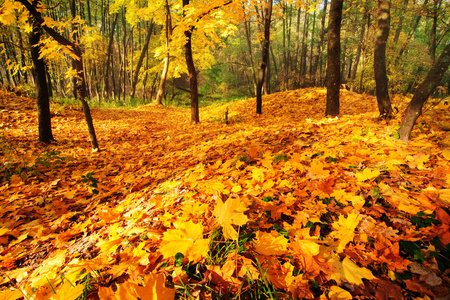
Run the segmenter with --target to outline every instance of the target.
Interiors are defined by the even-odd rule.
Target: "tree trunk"
[[[376,93],[377,101],[380,117],[387,119],[392,118],[392,110],[388,88],[388,80],[386,66],[386,46],[389,34],[390,26],[390,0],[378,0],[378,26],[374,52],[374,71],[376,87]]]
[[[250,62],[252,74],[252,81],[254,89],[256,89],[257,82],[255,69],[253,55],[251,39],[251,26],[249,21],[245,20],[244,21],[245,34],[246,38],[247,46],[249,53]],[[254,92],[251,94],[254,95]]]
[[[136,86],[138,81],[139,75],[140,70],[146,54],[148,49],[149,42],[153,31],[153,26],[154,24],[152,19],[150,23],[147,34],[145,39],[143,48],[140,54],[140,55],[136,68],[133,79],[132,85],[132,89],[131,98],[135,97]]]
[[[270,37],[270,27],[272,11],[272,0],[268,0],[267,5],[264,9],[264,44],[262,56],[262,63],[261,61],[258,77],[257,91],[256,104],[256,114],[262,114],[262,89],[264,81],[265,71],[269,59]]]
[[[319,38],[315,53],[313,59],[312,58],[313,62],[312,72],[314,75],[314,84],[317,84],[317,71],[319,64],[319,59],[321,55],[322,47],[324,42],[325,30],[325,22],[327,13],[326,12],[327,8],[328,0],[324,0],[324,4],[323,13],[321,21],[321,27],[319,35]]]
[[[17,0],[24,5],[39,25],[53,38],[59,43],[64,46],[68,46],[72,49],[73,53],[78,59],[74,59],[74,65],[77,72],[76,88],[76,92],[82,104],[85,116],[86,121],[88,126],[91,143],[94,150],[98,151],[99,149],[97,140],[91,116],[89,107],[85,99],[86,97],[86,84],[83,67],[82,54],[79,45],[67,39],[53,29],[53,28],[46,26],[44,20],[39,12],[26,0]]]
[[[112,50],[112,46],[114,38],[114,33],[115,29],[118,19],[119,14],[117,13],[116,12],[113,23],[111,26],[111,30],[110,32],[108,46],[106,55],[107,59],[106,64],[106,68],[104,80],[106,98],[110,96],[110,92],[111,90],[109,86],[110,67]]]
[[[359,62],[361,56],[362,48],[364,41],[366,22],[366,21],[368,17],[368,11],[366,6],[364,6],[364,14],[360,31],[359,39],[353,67],[351,70],[350,78],[351,82],[351,86],[350,88],[352,92],[354,88],[354,82],[356,78],[356,75]]]
[[[330,7],[328,31],[328,43],[327,56],[328,54],[327,63],[328,67],[327,78],[328,76],[327,85],[327,99],[325,115],[333,117],[339,115],[339,107],[340,71],[340,33],[342,14],[343,0],[332,0]]]
[[[186,42],[184,45],[184,50],[185,58],[189,75],[190,83],[191,110],[191,124],[195,124],[200,122],[199,115],[199,109],[198,90],[197,75],[193,59],[192,50],[192,40],[191,42],[192,36],[193,26],[190,26],[184,33],[186,38]],[[188,5],[190,0],[183,0],[183,9]]]
[[[438,0],[435,0],[434,3],[432,15],[432,26],[430,31],[429,48],[430,54],[432,61],[433,65],[435,63],[436,55],[436,49],[437,45],[436,38],[437,22],[438,16]]]
[[[396,45],[398,43],[401,31],[402,31],[403,23],[409,0],[404,0],[403,6],[401,10],[400,8],[400,16],[399,20],[395,34],[394,39],[394,44]]]
[[[166,11],[166,26],[165,31],[166,29],[166,34],[165,39],[166,37],[165,46],[166,54],[165,54],[163,71],[162,72],[159,86],[156,98],[156,102],[158,105],[162,105],[162,101],[165,91],[165,87],[167,79],[168,69],[169,71],[170,55],[170,48],[169,48],[171,40],[172,32],[172,21],[170,7],[167,0],[166,1],[165,5]]]
[[[53,134],[52,134],[50,109],[48,88],[46,76],[46,68],[44,60],[39,57],[40,47],[39,43],[41,34],[41,27],[39,23],[33,20],[32,22],[33,28],[29,35],[29,40],[31,48],[31,57],[34,65],[33,72],[35,82],[37,101],[38,123],[39,141],[46,143],[49,143],[54,140]],[[33,6],[37,7],[37,0],[33,0]]]
[[[405,115],[400,128],[398,132],[401,140],[406,141],[410,139],[411,132],[416,121],[422,112],[422,107],[442,79],[450,64],[450,43],[446,45],[446,46],[436,62],[428,73],[425,79],[417,88],[411,101],[405,111]]]

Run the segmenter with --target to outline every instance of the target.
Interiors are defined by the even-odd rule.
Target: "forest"
[[[33,299],[168,299],[448,299],[450,292],[450,75],[450,3],[442,0],[323,0],[319,1],[157,0],[0,0],[0,300]]]

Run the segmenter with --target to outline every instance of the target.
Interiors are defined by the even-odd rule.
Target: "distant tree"
[[[380,117],[387,119],[392,118],[392,108],[389,96],[386,62],[386,46],[389,35],[390,25],[390,0],[378,0],[378,26],[374,52],[374,71],[376,86],[376,93],[377,101]]]
[[[262,92],[265,74],[266,69],[269,58],[270,38],[270,27],[272,11],[273,0],[268,0],[264,9],[264,44],[262,54],[262,60],[260,66],[258,77],[257,88],[256,107],[256,111],[258,114],[262,114]]]
[[[339,101],[340,79],[340,54],[341,50],[340,39],[340,34],[342,15],[343,0],[332,0],[330,7],[328,33],[327,66],[327,99],[325,115],[328,116],[337,116],[339,113],[339,108],[340,104]]]
[[[417,118],[422,114],[422,107],[442,79],[450,64],[450,43],[448,43],[436,62],[428,73],[425,79],[417,88],[411,101],[405,111],[405,115],[400,128],[398,132],[401,140],[406,141],[410,139],[410,135]]]

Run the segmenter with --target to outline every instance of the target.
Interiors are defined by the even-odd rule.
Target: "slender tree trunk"
[[[35,82],[37,101],[38,123],[39,141],[46,143],[49,143],[54,140],[53,134],[52,134],[50,109],[48,89],[46,75],[46,67],[43,59],[39,58],[40,46],[41,27],[39,23],[33,20],[32,22],[33,28],[29,35],[29,40],[31,47],[31,57],[34,65],[33,72]],[[33,0],[33,6],[37,7],[37,0]]]
[[[394,40],[394,44],[396,45],[398,43],[401,31],[402,31],[403,23],[405,15],[405,12],[407,9],[408,4],[409,0],[404,0],[403,4],[403,8],[400,11],[400,16],[397,28],[395,33]]]
[[[439,0],[434,0],[433,10],[432,15],[432,26],[430,32],[429,44],[429,48],[430,54],[432,61],[433,65],[435,63],[436,55],[436,46],[437,48],[436,41],[437,22],[438,16],[438,2],[441,3]]]
[[[270,37],[270,27],[272,11],[273,0],[268,0],[265,8],[264,9],[264,44],[262,56],[262,61],[260,65],[258,80],[257,88],[256,109],[256,114],[262,114],[262,88],[264,80],[266,66],[269,59]]]
[[[111,26],[107,51],[106,56],[107,57],[106,64],[104,79],[105,91],[106,97],[109,97],[110,95],[111,90],[109,84],[110,69],[112,50],[112,44],[113,44],[115,28],[117,23],[119,14],[117,13],[116,12],[113,23]]]
[[[387,119],[392,118],[392,110],[388,88],[388,81],[386,63],[386,46],[389,34],[390,24],[390,0],[378,0],[378,27],[374,52],[374,71],[376,87],[376,93],[377,101],[380,117]]]
[[[316,49],[316,51],[313,58],[313,68],[312,72],[314,75],[314,82],[317,86],[317,72],[319,64],[319,59],[321,55],[322,47],[324,42],[325,32],[325,22],[327,13],[326,12],[327,10],[328,0],[324,0],[324,4],[323,13],[321,21],[321,28],[320,30],[318,43]]]
[[[251,26],[249,21],[245,20],[244,21],[245,34],[246,38],[247,46],[249,54],[251,70],[252,72],[252,78],[253,88],[256,89],[257,82],[255,69],[254,62],[252,46],[251,39]]]
[[[200,122],[199,115],[199,109],[198,88],[197,75],[193,59],[192,50],[192,40],[191,42],[192,36],[193,26],[190,26],[184,33],[186,38],[186,42],[184,45],[184,50],[185,58],[189,75],[190,83],[191,108],[191,124],[195,124]],[[182,0],[183,8],[189,5],[190,0]]]
[[[406,40],[402,46],[395,60],[394,66],[395,64],[397,67],[400,60],[400,59],[406,49],[409,42],[412,38],[420,22],[421,16],[421,14],[418,14],[416,17],[414,24]],[[428,0],[424,0],[423,7],[425,8],[428,2]]]
[[[339,115],[339,107],[340,105],[339,100],[340,78],[340,52],[341,48],[340,41],[340,33],[342,14],[343,0],[332,0],[330,7],[328,31],[328,48],[327,52],[328,56],[327,63],[328,74],[327,87],[327,101],[325,115],[333,117]]]
[[[417,119],[422,114],[422,107],[442,79],[450,64],[450,43],[448,43],[436,62],[428,73],[425,79],[417,88],[411,101],[405,111],[404,119],[398,132],[401,140],[405,141],[409,140],[412,130]]]
[[[152,19],[150,23],[144,43],[144,45],[139,58],[135,71],[132,84],[132,89],[131,98],[135,97],[136,86],[138,81],[139,75],[140,70],[146,54],[147,54],[148,47],[149,43],[153,30],[153,26],[154,24]]]
[[[316,10],[314,10],[313,17],[313,26],[311,36],[310,53],[310,57],[309,72],[310,80],[312,77],[313,72],[312,69],[313,51],[314,39],[314,35],[316,19]]]
[[[351,82],[351,88],[350,86],[351,91],[353,91],[356,77],[357,70],[360,58],[361,57],[362,47],[364,43],[365,29],[366,25],[366,21],[368,17],[368,13],[367,8],[368,7],[364,6],[364,17],[363,15],[362,25],[360,29],[359,39],[356,53],[354,62],[353,67],[351,70],[350,78]]]
[[[162,105],[162,100],[165,93],[165,87],[169,68],[170,58],[170,45],[172,33],[172,20],[171,16],[170,7],[168,1],[166,0],[165,6],[166,10],[166,22],[165,35],[166,33],[165,40],[166,38],[165,44],[165,48],[166,52],[164,60],[164,64],[159,86],[156,98],[156,102],[158,105]]]

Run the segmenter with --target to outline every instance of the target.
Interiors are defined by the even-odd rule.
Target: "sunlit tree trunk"
[[[340,41],[340,33],[342,14],[343,0],[332,0],[330,7],[328,31],[328,43],[327,56],[328,54],[327,63],[328,68],[327,75],[328,73],[327,88],[327,99],[325,115],[328,116],[337,116],[339,113],[339,107],[340,105],[339,100],[340,78],[340,52],[341,48]]]
[[[165,48],[166,52],[165,54],[163,70],[162,72],[158,90],[156,98],[156,102],[158,105],[162,105],[162,100],[165,93],[165,88],[169,69],[170,57],[170,42],[172,34],[172,20],[171,16],[170,7],[167,0],[165,4],[166,12],[165,10],[166,17],[165,40]]]
[[[265,8],[264,9],[264,44],[262,56],[262,63],[261,61],[258,77],[257,91],[256,106],[256,113],[262,114],[262,90],[267,63],[269,59],[270,37],[270,27],[272,11],[272,4],[273,6],[272,0],[268,0]]]
[[[389,96],[387,71],[386,64],[386,46],[389,34],[390,26],[390,0],[378,0],[378,26],[374,52],[374,71],[376,87],[376,93],[377,101],[380,117],[387,119],[392,118],[392,108]]]
[[[411,132],[417,119],[422,114],[422,107],[442,79],[450,64],[450,43],[448,43],[436,62],[428,73],[425,79],[417,88],[411,101],[405,111],[404,119],[398,132],[401,140],[407,141],[410,138]]]
[[[357,70],[361,55],[362,49],[362,47],[364,43],[365,29],[368,16],[368,13],[366,5],[364,8],[364,15],[361,24],[360,32],[359,36],[357,49],[354,62],[353,67],[351,70],[350,78],[351,82],[351,88],[350,86],[351,91],[353,91],[356,77]]]

